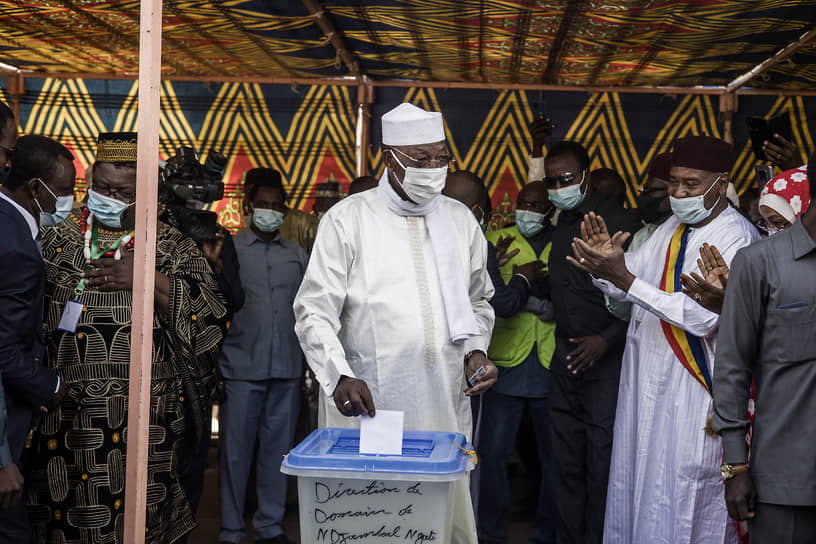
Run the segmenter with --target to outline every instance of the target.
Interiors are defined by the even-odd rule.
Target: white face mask
[[[722,195],[720,195],[711,208],[706,208],[704,200],[707,195],[718,183],[721,177],[719,175],[704,194],[692,197],[678,198],[670,196],[670,202],[671,208],[674,214],[681,222],[692,226],[705,220],[709,217],[719,201]]]
[[[35,198],[35,202],[40,210],[40,224],[47,227],[54,226],[58,224],[67,218],[73,206],[74,199],[73,195],[61,196],[57,197],[51,190],[42,180],[38,178],[43,187],[54,197],[56,202],[55,207],[55,212],[45,212]]]
[[[440,195],[445,185],[448,169],[447,165],[440,168],[421,168],[405,167],[397,157],[393,150],[390,150],[393,157],[404,170],[404,176],[401,185],[407,196],[416,204],[425,204]]]

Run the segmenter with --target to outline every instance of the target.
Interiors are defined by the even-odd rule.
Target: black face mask
[[[9,176],[10,172],[10,168],[2,168],[4,169],[0,169],[0,185],[6,184],[5,183]]]
[[[637,200],[637,207],[641,217],[646,223],[656,223],[668,217],[672,213],[670,209],[664,212],[659,211],[659,207],[664,200],[668,198],[667,196],[660,196],[656,197],[646,193],[640,195]]]

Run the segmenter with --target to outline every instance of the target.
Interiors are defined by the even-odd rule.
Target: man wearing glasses
[[[606,309],[603,294],[594,288],[590,274],[573,267],[566,261],[574,238],[581,236],[581,222],[585,214],[593,212],[603,215],[614,229],[632,233],[641,227],[636,218],[592,188],[590,181],[590,160],[586,151],[578,142],[562,141],[551,148],[545,162],[550,202],[562,210],[552,236],[552,247],[549,260],[551,297],[554,306],[556,329],[556,345],[551,364],[550,402],[552,447],[553,485],[558,516],[556,541],[560,543],[601,543],[618,384],[626,329],[626,323],[612,316]]]
[[[26,495],[37,542],[81,542],[92,532],[97,540],[114,542],[122,539],[124,508],[125,474],[132,300],[142,294],[133,290],[133,252],[136,188],[136,133],[100,133],[87,205],[70,212],[67,219],[43,231],[43,255],[46,265],[45,325],[48,362],[64,384],[68,397],[57,410],[48,411],[35,435]],[[227,312],[210,267],[193,240],[161,221],[157,226],[155,292],[150,419],[151,437],[148,465],[150,497],[146,511],[146,542],[173,542],[195,528],[193,514],[181,485],[179,468],[202,440],[204,408],[214,389],[214,368],[227,320]],[[18,163],[15,155],[12,179]]]
[[[382,116],[385,170],[377,189],[352,195],[332,207],[322,218],[304,280],[295,300],[296,331],[305,355],[321,388],[319,426],[348,427],[359,425],[358,415],[376,416],[375,408],[403,411],[407,430],[452,431],[471,436],[472,423],[469,396],[481,394],[493,384],[498,372],[486,355],[495,316],[489,302],[494,290],[486,269],[487,244],[475,217],[466,206],[441,194],[452,159],[448,150],[442,116],[404,103]],[[452,543],[476,544],[476,532],[467,479],[453,481]],[[379,529],[381,522],[372,522],[372,530]],[[467,379],[476,376],[471,387]]]

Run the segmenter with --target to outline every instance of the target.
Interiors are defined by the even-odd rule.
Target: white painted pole
[[[162,0],[141,0],[138,111],[137,126],[138,130],[137,179],[132,322],[126,469],[124,540],[125,544],[142,544],[145,540],[146,497],[148,468],[152,349],[155,273],[155,261],[157,214],[161,67]]]

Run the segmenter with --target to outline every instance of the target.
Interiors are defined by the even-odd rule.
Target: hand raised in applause
[[[611,236],[602,217],[591,212],[585,216],[581,226],[581,238],[575,238],[572,245],[574,256],[567,256],[567,262],[595,276],[612,282],[615,286],[624,291],[628,290],[635,278],[626,267],[623,246],[629,237],[629,233],[619,231]]]
[[[700,258],[698,258],[697,263],[702,275],[691,272],[690,275],[681,274],[680,281],[683,287],[683,292],[705,308],[715,313],[721,314],[729,272],[729,268],[716,247],[705,243],[700,249]]]
[[[518,248],[508,253],[509,247],[516,238],[515,236],[509,235],[500,236],[495,245],[496,255],[499,268],[505,265],[521,251]]]

